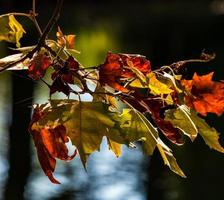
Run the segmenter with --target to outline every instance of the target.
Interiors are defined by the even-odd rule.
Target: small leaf
[[[16,45],[16,47],[20,47],[20,42],[19,42],[25,32],[25,31],[22,26],[15,18],[13,15],[8,15],[10,16],[0,16],[0,41],[4,40],[8,42],[15,43]]]
[[[150,88],[150,93],[154,95],[160,95],[169,94],[173,92],[173,90],[168,87],[168,86],[157,79],[155,74],[152,72],[148,74],[147,75],[148,80],[149,78],[149,83],[148,87]]]
[[[28,72],[30,77],[35,80],[39,80],[41,78],[45,75],[47,69],[48,69],[52,62],[50,57],[41,52],[37,53],[39,54],[34,55],[34,57],[32,59],[28,68]]]
[[[64,35],[61,30],[59,26],[58,29],[58,30],[56,34],[57,38],[57,42],[61,47],[65,47],[69,49],[73,49],[74,48],[75,40],[75,35]]]

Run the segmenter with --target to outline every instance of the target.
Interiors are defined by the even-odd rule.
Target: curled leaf
[[[42,168],[46,175],[47,176],[48,176],[52,183],[60,184],[59,183],[54,177],[53,174],[56,164],[56,158],[68,161],[74,158],[76,154],[76,149],[72,156],[68,156],[68,150],[66,144],[69,140],[66,133],[66,129],[63,125],[59,125],[54,128],[45,127],[45,128],[41,127],[36,124],[40,119],[44,117],[43,106],[37,106],[34,110],[34,112],[33,117],[31,121],[29,130],[33,137],[34,142],[37,150],[38,158]]]
[[[4,40],[8,42],[15,43],[16,45],[16,47],[20,47],[20,42],[19,42],[25,32],[25,31],[20,23],[15,19],[14,15],[11,15],[7,16],[0,16],[0,41]]]
[[[58,30],[56,34],[57,38],[57,42],[61,47],[65,47],[64,46],[69,49],[73,49],[74,48],[75,40],[75,35],[64,35],[61,30],[59,26],[58,29]]]

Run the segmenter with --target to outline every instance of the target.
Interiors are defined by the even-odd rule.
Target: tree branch
[[[63,0],[57,0],[56,6],[52,15],[50,19],[43,32],[43,33],[39,39],[37,44],[34,49],[33,49],[25,55],[20,59],[16,61],[10,63],[2,67],[4,68],[0,69],[0,72],[4,71],[8,69],[21,62],[22,62],[28,58],[32,58],[33,54],[38,51],[41,50],[39,49],[45,45],[45,41],[47,36],[51,30],[54,25],[57,21],[60,15],[61,9],[63,4]]]

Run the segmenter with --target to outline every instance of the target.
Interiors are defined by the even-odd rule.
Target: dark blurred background
[[[193,144],[187,140],[185,147],[177,148],[166,141],[174,151],[177,158],[188,178],[183,179],[172,173],[168,168],[164,166],[160,157],[156,151],[152,158],[143,156],[140,151],[123,148],[123,155],[118,159],[111,153],[106,150],[106,143],[104,142],[100,153],[94,153],[90,158],[88,166],[88,174],[84,171],[78,158],[66,165],[62,162],[58,165],[55,175],[63,183],[59,185],[51,184],[40,168],[33,143],[27,131],[27,127],[29,122],[32,103],[42,103],[47,101],[48,97],[47,89],[44,85],[32,81],[26,76],[26,72],[9,71],[0,75],[0,160],[0,199],[18,200],[22,199],[33,200],[163,200],[218,200],[223,199],[222,195],[224,174],[223,170],[224,164],[224,155],[209,149],[199,137]],[[191,64],[186,67],[184,74],[190,78],[195,70],[200,74],[215,71],[215,79],[223,79],[224,65],[224,0],[218,0],[136,0],[122,1],[115,0],[111,1],[95,0],[65,0],[59,23],[65,34],[73,33],[77,35],[76,48],[82,54],[76,57],[86,66],[93,66],[102,62],[108,51],[128,53],[136,53],[146,55],[151,62],[153,69],[180,60],[199,57],[201,51],[215,52],[217,56],[214,61],[204,64]],[[31,8],[31,0],[21,1],[17,0],[0,0],[0,14],[11,12],[28,12]],[[42,28],[45,26],[53,10],[56,0],[37,1],[38,20]],[[28,20],[18,17],[19,21],[23,23],[27,33],[22,40],[23,46],[34,45],[38,37],[36,30]],[[220,131],[222,141],[224,132],[223,117],[209,115],[207,119],[209,123]],[[0,45],[0,56],[3,57],[12,52],[3,41]],[[55,28],[50,37],[55,38]]]

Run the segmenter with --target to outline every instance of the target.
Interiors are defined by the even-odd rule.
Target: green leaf
[[[191,118],[192,120],[195,124],[199,132],[199,133],[202,137],[207,145],[212,149],[214,149],[222,153],[224,153],[224,148],[220,145],[219,140],[219,134],[214,128],[209,126],[203,119],[199,117],[195,111],[191,111]]]
[[[156,147],[157,147],[163,159],[165,165],[166,165],[174,172],[182,177],[186,177],[185,175],[179,166],[175,158],[172,153],[172,150],[165,145],[159,137],[157,129],[150,123],[144,115],[136,110],[132,109],[124,109],[120,119],[121,125],[120,123],[121,128],[122,129],[118,131],[130,142],[131,141],[142,141],[142,146],[143,152],[149,155],[152,155]],[[113,130],[111,133],[113,134]]]
[[[166,111],[165,114],[165,119],[166,121],[170,121],[174,127],[178,128],[193,141],[194,141],[195,137],[196,138],[198,131],[196,126],[192,120],[191,117],[190,109],[186,106],[185,105],[181,105],[176,109],[171,109]]]
[[[120,144],[124,144],[131,146],[136,141],[142,141],[142,146],[143,152],[149,155],[152,155],[156,147],[159,149],[165,164],[169,166],[171,170],[183,177],[185,176],[179,167],[171,151],[159,138],[157,129],[149,122],[143,114],[133,109],[124,109],[121,114],[109,111],[109,105],[99,102],[81,102],[74,100],[51,100],[50,103],[39,105],[39,109],[44,117],[41,117],[37,122],[35,121],[32,125],[31,130],[39,130],[43,128],[54,128],[61,124],[66,128],[67,134],[71,139],[72,143],[77,147],[84,167],[88,157],[92,152],[100,149],[100,146],[103,136],[107,136],[108,140],[109,148],[114,152],[117,157],[121,155],[121,148]]]
[[[9,42],[17,44],[16,45],[16,47],[20,47],[20,42],[19,42],[25,32],[25,31],[22,26],[15,18],[13,15],[8,15],[10,16],[0,16],[0,41],[4,40]]]
[[[122,114],[118,116],[114,115],[112,115],[112,117],[116,123],[114,127],[108,132],[108,136],[118,143],[128,144],[137,141],[142,141],[142,146],[144,153],[149,154],[147,155],[152,155],[156,146],[156,139],[154,135],[158,131],[147,121],[148,125],[144,120],[147,120],[142,118],[141,114],[137,111],[130,109],[123,109],[123,110]]]

